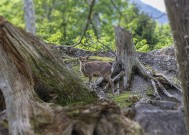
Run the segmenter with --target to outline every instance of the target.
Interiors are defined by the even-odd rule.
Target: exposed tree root
[[[131,66],[131,70],[136,69],[135,71],[136,71],[144,78],[151,83],[152,86],[154,91],[154,96],[158,99],[166,100],[166,99],[171,100],[178,101],[176,102],[181,102],[179,98],[169,92],[173,91],[175,91],[171,93],[174,93],[178,95],[181,95],[181,89],[173,83],[165,76],[162,74],[155,74],[145,68],[140,62],[141,61],[136,60],[132,67]],[[116,71],[118,74],[111,80],[114,82],[118,81],[118,80],[125,75],[124,71],[123,70],[119,72],[119,73]],[[128,77],[127,83],[131,83],[132,81],[130,80],[132,75],[128,75],[131,77],[129,79]],[[132,84],[127,84],[125,85],[129,86]],[[129,73],[132,74],[132,72]],[[167,90],[170,89],[169,91]]]
[[[175,84],[171,82],[168,78],[161,74],[156,74],[149,71],[143,66],[142,65],[138,60],[137,63],[140,63],[136,65],[138,70],[139,70],[139,73],[147,79],[150,80],[151,83],[154,89],[155,96],[158,98],[163,99],[163,97],[179,102],[180,102],[180,101],[179,97],[177,97],[169,93],[170,91],[166,90],[169,89],[174,90],[176,93],[181,95],[181,91]],[[167,88],[164,87],[166,86]],[[137,66],[138,65],[140,66]]]
[[[131,67],[131,70],[135,69],[135,72],[138,72],[140,75],[141,76],[151,83],[152,86],[154,91],[154,97],[155,95],[156,99],[165,100],[172,100],[177,102],[181,102],[181,100],[182,99],[178,98],[181,97],[181,89],[169,80],[165,75],[161,74],[157,74],[153,73],[145,68],[140,62],[141,61],[136,60],[135,64]],[[103,88],[107,83],[101,78],[96,81],[96,82],[92,87],[98,94],[101,97],[106,97],[104,91],[108,91],[108,87],[105,88],[107,89],[103,89]],[[112,78],[112,82],[114,83],[114,87],[115,85],[116,87],[117,83],[120,83],[120,79],[125,75],[125,71],[121,68],[115,68],[117,69],[114,73],[116,72]],[[130,86],[131,86],[132,80],[131,82],[132,75],[129,75],[130,76],[127,80],[127,84],[125,85]],[[118,91],[119,94],[119,88],[115,88],[114,91]],[[179,95],[179,97],[176,96],[174,94]],[[116,65],[113,66],[116,67]],[[117,71],[120,70],[122,71]],[[130,73],[132,74],[132,72]],[[125,87],[127,88],[129,87]],[[124,89],[126,90],[128,89]]]
[[[181,90],[173,83],[166,77],[164,75],[152,73],[152,72],[148,70],[141,64],[136,55],[135,47],[134,46],[132,34],[128,31],[120,27],[115,27],[116,49],[116,55],[117,53],[116,61],[113,65],[112,70],[113,68],[112,76],[112,80],[115,84],[119,82],[119,89],[122,91],[128,90],[130,88],[132,81],[132,77],[136,72],[140,74],[140,76],[141,76],[151,83],[152,86],[154,91],[154,96],[159,99],[166,100],[173,100],[179,102],[181,101],[180,96],[181,98]]]

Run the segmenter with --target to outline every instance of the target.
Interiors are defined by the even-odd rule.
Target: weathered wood
[[[127,90],[125,89],[128,88],[131,80],[131,74],[134,63],[136,58],[132,35],[131,33],[118,26],[118,27],[113,28],[115,29],[116,52],[117,56],[117,63],[118,65],[122,65],[122,69],[125,71],[125,75],[123,76],[121,80],[122,80],[123,90]]]
[[[69,70],[68,70],[63,62],[60,57],[55,55],[47,44],[36,37],[27,33],[20,29],[12,26],[12,25],[1,18],[1,24],[0,33],[1,31],[0,39],[1,44],[4,50],[8,51],[13,48],[12,52],[15,52],[11,55],[21,54],[24,59],[28,62],[29,67],[31,67],[32,75],[34,82],[34,87],[36,92],[41,99],[45,101],[50,101],[53,99],[56,103],[65,105],[69,103],[75,103],[80,102],[87,103],[92,102],[98,99],[94,91],[92,91],[83,84],[81,79],[79,78]],[[23,66],[21,65],[20,69]]]
[[[176,56],[177,54],[177,61],[179,66],[180,72],[180,77],[183,93],[184,107],[185,109],[186,123],[188,131],[188,135],[189,135],[189,92],[189,71],[188,73],[189,65],[189,51],[188,53],[189,45],[189,1],[187,0],[181,0],[173,1],[165,0],[165,2],[171,27],[172,29],[173,36],[175,41],[175,46],[177,51]]]
[[[30,119],[32,119],[38,115],[39,116],[43,119],[43,117],[46,117],[52,115],[51,110],[52,109],[47,108],[44,106],[40,105],[41,100],[38,98],[34,91],[33,87],[34,83],[33,81],[31,68],[27,62],[26,58],[22,56],[23,52],[20,52],[19,48],[15,44],[11,43],[11,40],[7,39],[6,36],[14,36],[12,35],[8,35],[7,31],[3,31],[6,29],[2,25],[6,22],[1,17],[0,39],[0,88],[2,92],[5,99],[7,113],[9,128],[9,134],[14,135],[33,135],[34,133],[35,132],[31,129],[33,128],[30,122],[31,122]],[[42,122],[47,123],[53,120],[47,118],[52,118],[53,117],[48,117]]]

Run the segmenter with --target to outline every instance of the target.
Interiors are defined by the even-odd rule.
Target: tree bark
[[[112,75],[112,77],[117,75],[120,71],[124,71],[124,73],[122,77],[121,78],[122,82],[121,82],[120,86],[122,89],[123,90],[129,89],[129,88],[131,81],[132,71],[134,68],[138,68],[139,72],[145,77],[150,75],[149,74],[145,68],[140,62],[137,57],[136,54],[135,46],[134,46],[132,34],[128,31],[118,26],[114,28],[115,30],[116,51],[117,58],[116,59],[116,63],[115,63],[113,68],[114,68]]]
[[[187,0],[183,0],[173,1],[165,0],[166,7],[167,9],[168,15],[170,22],[175,43],[175,46],[177,51],[176,56],[177,54],[177,61],[179,66],[180,76],[181,83],[182,87],[183,96],[185,113],[186,118],[186,122],[188,133],[189,134],[189,91],[189,71],[188,73],[189,65],[189,51],[188,53],[189,47],[189,5],[189,1]]]
[[[129,88],[129,85],[128,85],[131,79],[131,75],[132,69],[134,65],[137,58],[135,54],[135,50],[133,42],[132,34],[129,32],[118,26],[119,27],[115,27],[115,33],[116,49],[117,59],[117,63],[125,72],[125,73],[122,79],[122,85],[124,90],[126,90],[126,88]]]
[[[35,23],[35,14],[33,0],[24,0],[24,14],[26,29],[26,31],[32,33],[34,36],[36,32]]]
[[[124,117],[116,104],[110,101],[102,100],[95,103],[97,104],[79,105],[66,106],[64,107],[51,103],[51,104],[43,102],[34,91],[34,88],[43,88],[39,86],[40,85],[46,88],[43,92],[45,92],[49,89],[58,94],[59,98],[63,98],[64,103],[68,103],[72,101],[86,103],[93,102],[97,100],[96,94],[93,92],[88,92],[88,90],[79,79],[70,72],[61,61],[60,59],[54,57],[44,42],[33,36],[28,34],[22,30],[13,26],[0,17],[0,89],[2,92],[5,100],[9,132],[10,135],[32,135],[36,134],[41,135],[90,135],[94,134],[99,135],[143,135],[143,131],[138,124]],[[54,83],[49,83],[51,79]]]

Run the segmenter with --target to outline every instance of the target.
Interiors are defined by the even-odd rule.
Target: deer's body
[[[88,57],[81,57],[79,58],[80,62],[80,70],[83,74],[85,77],[89,77],[89,82],[91,83],[93,76],[96,77],[102,77],[111,84],[111,67],[110,63],[106,62],[99,61],[95,61],[87,62]]]

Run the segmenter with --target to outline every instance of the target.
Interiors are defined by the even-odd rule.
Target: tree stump
[[[141,64],[136,55],[136,51],[134,46],[132,34],[128,31],[118,26],[116,27],[115,28],[115,34],[116,48],[116,52],[117,56],[116,61],[113,66],[113,71],[112,75],[113,81],[116,81],[118,77],[119,79],[119,89],[122,91],[129,90],[130,84],[131,86],[131,81],[132,75],[136,74],[137,73],[150,82],[153,87],[154,91],[154,96],[155,96],[159,99],[173,100],[178,102],[182,101],[173,95],[164,87],[165,85],[177,92],[179,94],[181,94],[181,90],[175,85],[167,78],[164,75],[160,74],[155,74],[148,70]]]

